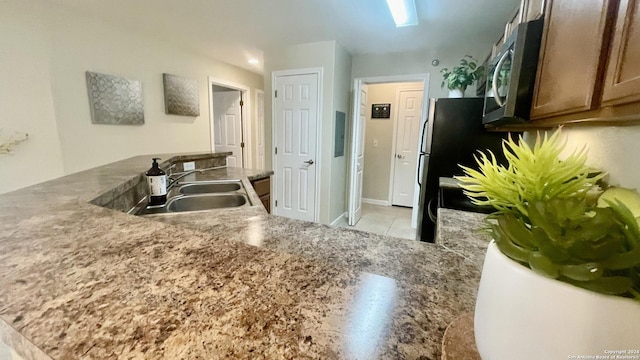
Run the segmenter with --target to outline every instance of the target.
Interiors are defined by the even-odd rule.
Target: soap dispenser
[[[157,162],[161,158],[153,158],[152,167],[146,172],[147,178],[147,182],[149,189],[149,205],[153,206],[158,205],[165,205],[167,198],[167,181],[166,174],[159,166]]]

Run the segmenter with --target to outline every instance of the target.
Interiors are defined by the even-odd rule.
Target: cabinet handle
[[[498,91],[498,77],[501,69],[508,55],[512,55],[514,50],[508,49],[502,56],[498,62],[494,71],[492,82],[493,95],[495,100],[499,107],[504,107],[505,103],[501,100]]]

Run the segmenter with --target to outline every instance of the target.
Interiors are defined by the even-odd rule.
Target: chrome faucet
[[[179,180],[191,174],[196,173],[196,172],[201,173],[205,171],[227,168],[226,164],[223,166],[212,167],[208,168],[191,170],[183,173],[176,177],[175,178],[171,175],[169,175],[167,179],[168,183],[167,188],[167,192],[171,189],[176,185],[177,185],[178,181]]]
[[[185,172],[174,178],[170,175],[168,178],[167,192],[177,184],[179,180],[191,174],[196,173],[196,172],[201,173],[207,169],[196,169],[189,171]]]

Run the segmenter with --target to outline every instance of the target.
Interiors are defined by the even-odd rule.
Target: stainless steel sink
[[[231,208],[246,206],[251,206],[252,204],[248,197],[246,190],[241,180],[233,179],[220,180],[197,181],[181,183],[171,189],[168,194],[168,200],[165,205],[157,206],[148,206],[146,197],[143,199],[128,212],[129,214],[142,215],[161,214]]]
[[[179,195],[172,198],[165,205],[159,206],[143,206],[131,212],[137,215],[144,215],[183,212],[231,208],[251,205],[245,194],[235,193],[206,194],[188,195]]]
[[[175,212],[194,211],[214,209],[222,208],[237,207],[241,206],[247,203],[247,197],[241,194],[207,194],[205,195],[195,195],[176,197],[169,201],[166,206],[168,212]]]
[[[179,193],[187,195],[188,194],[222,193],[236,191],[240,190],[242,187],[241,181],[228,181],[217,181],[203,182],[189,183],[182,185],[179,189]]]
[[[244,206],[251,206],[246,190],[240,180],[234,179],[230,180],[219,180],[188,182],[175,187],[168,193],[168,200],[166,204],[161,206],[147,206],[147,198],[142,199],[138,204],[131,209],[128,213],[138,215],[144,215],[170,213],[208,210],[239,207]]]

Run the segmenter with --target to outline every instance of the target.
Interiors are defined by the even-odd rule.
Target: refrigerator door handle
[[[422,163],[422,158],[427,154],[423,152],[420,152],[419,154],[418,165],[417,178],[417,182],[420,188],[422,186],[420,181],[421,173],[421,169],[423,172]]]
[[[424,148],[420,150],[431,154],[432,140],[433,142],[433,136],[435,117],[435,110],[437,99],[430,99],[429,112],[429,116],[426,122],[425,121],[425,126],[423,130],[422,138]]]
[[[423,125],[420,141],[421,141],[420,153],[424,153],[427,149],[424,148],[426,139],[425,138],[425,134],[429,121],[428,119]]]

